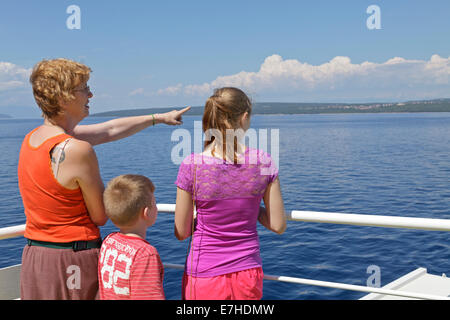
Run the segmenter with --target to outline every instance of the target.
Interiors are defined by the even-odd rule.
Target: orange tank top
[[[29,142],[30,137],[37,128],[26,135],[21,148],[18,166],[18,177],[19,189],[22,197],[26,218],[25,238],[42,241],[55,242],[67,242],[96,239],[100,237],[99,229],[90,218],[80,188],[73,190],[65,188],[54,177],[51,165],[50,151],[58,144],[71,137],[70,135],[62,134],[47,139],[40,145],[36,147],[31,146]]]

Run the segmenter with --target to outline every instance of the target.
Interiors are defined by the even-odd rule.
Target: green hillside
[[[397,103],[365,103],[361,104],[331,103],[290,103],[268,102],[254,103],[252,113],[255,114],[312,114],[335,113],[387,113],[410,112],[450,112],[450,99],[439,99],[435,100],[430,100],[412,101]],[[179,109],[183,107],[174,107],[172,108],[149,108],[122,110],[112,111],[93,114],[92,116],[105,117],[118,117],[125,116],[142,115],[154,113],[163,113],[175,109]],[[203,115],[203,106],[194,106],[186,115]]]

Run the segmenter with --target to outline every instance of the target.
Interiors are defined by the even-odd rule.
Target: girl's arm
[[[192,229],[193,208],[192,197],[190,193],[178,187],[177,186],[177,191],[175,213],[175,218],[174,231],[175,235],[178,240],[183,240],[187,238],[191,235]]]
[[[286,228],[286,216],[282,197],[281,192],[280,182],[278,176],[267,188],[263,200],[265,205],[265,209],[260,207],[260,212],[258,220],[263,226],[272,231],[278,234],[282,234]]]
[[[72,132],[67,132],[78,139],[86,141],[92,145],[96,145],[121,139],[132,135],[154,124],[163,123],[169,125],[177,125],[182,124],[182,115],[192,107],[187,107],[181,110],[174,110],[166,113],[150,115],[127,117],[119,118],[97,124],[87,125],[79,125],[74,128]]]

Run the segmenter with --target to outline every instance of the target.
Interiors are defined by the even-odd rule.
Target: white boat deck
[[[16,265],[0,269],[0,300],[11,300],[20,298],[20,271],[21,265]]]
[[[419,268],[382,287],[383,289],[396,290],[441,296],[446,297],[450,297],[450,278],[448,278],[444,275],[440,276],[427,273],[427,269],[423,268]],[[391,295],[374,293],[370,293],[359,300],[404,300],[415,299],[417,298],[395,296]]]

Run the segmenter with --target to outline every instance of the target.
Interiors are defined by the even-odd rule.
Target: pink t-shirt
[[[237,164],[227,163],[220,159],[199,154],[192,154],[185,159],[180,166],[176,184],[180,188],[194,195],[197,208],[197,222],[193,238],[193,249],[187,258],[185,273],[198,277],[211,277],[262,266],[259,247],[259,241],[256,227],[260,204],[267,187],[278,175],[278,171],[269,154],[255,149],[247,149],[246,153],[240,158]]]
[[[130,300],[161,300],[165,299],[163,288],[163,282],[164,270],[157,250],[146,241],[140,238],[125,235],[117,232],[109,235],[103,241],[99,258],[98,271],[100,299],[105,300],[132,299]]]

